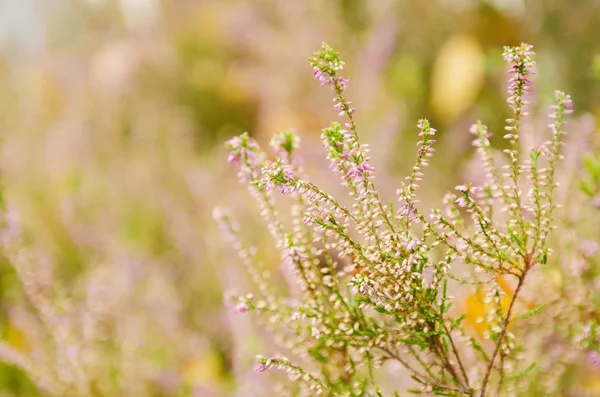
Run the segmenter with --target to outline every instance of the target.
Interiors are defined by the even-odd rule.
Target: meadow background
[[[267,376],[253,373],[254,356],[273,347],[249,317],[234,313],[222,298],[227,291],[245,292],[249,284],[242,265],[218,232],[211,215],[215,205],[232,207],[265,262],[276,271],[280,262],[247,190],[236,183],[235,170],[227,164],[223,141],[246,130],[266,146],[272,133],[292,128],[301,135],[307,170],[318,181],[336,191],[336,176],[323,171],[326,163],[319,139],[320,130],[336,117],[331,109],[329,92],[314,82],[307,58],[325,41],[343,54],[362,139],[371,144],[379,185],[389,199],[413,163],[418,119],[426,116],[439,131],[437,150],[422,197],[424,202],[433,205],[460,180],[478,178],[468,126],[481,118],[500,136],[508,112],[505,103],[506,70],[501,56],[504,45],[533,44],[539,57],[533,99],[538,116],[531,129],[547,124],[547,108],[555,88],[573,95],[577,120],[568,127],[578,151],[572,158],[574,181],[581,154],[597,152],[600,141],[597,120],[600,115],[600,2],[596,0],[377,0],[79,0],[0,0],[0,146],[1,199],[7,210],[8,235],[16,223],[23,232],[13,251],[0,256],[0,380],[0,396],[268,396]]]

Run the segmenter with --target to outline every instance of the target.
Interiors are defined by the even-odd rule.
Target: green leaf
[[[383,306],[375,306],[374,309],[378,312],[382,314],[390,314],[392,313]]]
[[[478,343],[475,339],[476,338],[471,337],[471,342],[474,349],[481,353],[485,360],[489,361],[489,358],[485,350],[482,345]]]
[[[443,290],[441,304],[441,312],[442,314],[446,312],[447,310],[446,306],[447,288],[447,279],[444,279],[443,282]]]
[[[593,186],[591,182],[585,181],[580,181],[578,185],[579,189],[586,195],[591,197],[595,195],[595,186]]]
[[[328,356],[324,356],[321,352],[319,348],[311,348],[309,349],[308,350],[309,354],[317,361],[324,364],[328,363],[330,360]]]
[[[523,241],[520,237],[515,234],[514,234],[512,230],[509,230],[509,233],[512,240],[516,242],[519,246],[520,247],[524,247],[524,245]]]
[[[489,336],[491,340],[495,343],[497,343],[499,335],[493,328],[491,324],[489,324],[487,325],[487,329],[489,332]]]
[[[521,377],[529,372],[536,366],[536,362],[533,362],[530,366],[523,370],[507,378],[507,380],[513,380]]]
[[[542,257],[540,261],[540,262],[542,265],[546,265],[547,264],[548,254],[548,248],[544,248]]]
[[[538,307],[528,312],[516,317],[515,319],[525,319],[530,317],[537,313],[545,307],[545,304],[543,304]]]
[[[583,158],[583,164],[587,172],[591,177],[592,175],[593,180],[598,181],[600,178],[600,158],[588,155]]]
[[[465,313],[460,316],[460,317],[455,320],[451,328],[451,330],[453,330],[459,327],[463,320],[466,318],[467,314]]]
[[[447,337],[442,337],[441,340],[445,351],[449,351],[449,341]]]
[[[429,348],[429,344],[425,342],[421,339],[417,337],[410,337],[408,338],[400,338],[399,341],[408,345],[416,345],[423,349]]]
[[[530,158],[533,163],[535,163],[539,157],[540,153],[540,151],[538,150],[532,150],[530,153]]]

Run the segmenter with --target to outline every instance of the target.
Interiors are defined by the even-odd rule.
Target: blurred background
[[[227,165],[223,141],[246,130],[266,147],[272,133],[293,128],[301,135],[308,172],[326,166],[318,135],[336,116],[331,107],[330,91],[314,83],[307,59],[325,41],[343,54],[362,139],[371,144],[380,188],[389,199],[414,160],[417,118],[428,117],[439,132],[436,156],[428,173],[424,202],[434,204],[460,180],[477,178],[468,126],[480,118],[501,138],[505,117],[506,67],[502,60],[503,45],[534,44],[538,63],[532,95],[540,126],[547,124],[547,108],[557,88],[573,95],[586,151],[594,151],[599,142],[596,121],[600,111],[600,0],[377,0],[0,0],[0,122],[2,198],[22,233],[21,249],[31,256],[30,264],[14,264],[14,259],[0,258],[0,359],[0,396],[86,395],[97,396],[232,396],[271,395],[262,378],[253,374],[253,357],[270,349],[249,318],[235,313],[222,299],[226,291],[246,292],[249,284],[244,269],[216,229],[210,213],[217,204],[232,207],[265,262],[277,268],[278,257],[248,193],[236,183],[235,170]],[[51,303],[50,313],[39,313],[39,305],[25,292],[34,285],[33,295]],[[338,185],[334,175],[313,173],[318,182]]]

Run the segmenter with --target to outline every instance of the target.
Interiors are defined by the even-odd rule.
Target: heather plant
[[[247,243],[235,220],[226,210],[215,210],[215,218],[238,252],[256,287],[252,293],[231,297],[237,312],[252,312],[274,333],[280,346],[291,356],[258,356],[257,373],[273,369],[287,373],[294,382],[281,385],[280,395],[383,396],[408,392],[427,395],[466,396],[509,395],[518,394],[521,380],[536,367],[535,356],[523,342],[524,324],[544,308],[544,301],[532,305],[520,296],[531,273],[546,264],[551,253],[549,239],[555,226],[555,177],[567,114],[572,112],[571,96],[556,90],[549,140],[522,153],[520,142],[523,122],[528,115],[528,93],[535,64],[532,46],[505,47],[504,60],[511,66],[507,102],[512,114],[505,124],[505,161],[497,164],[490,141],[492,133],[481,121],[472,126],[473,144],[484,166],[485,182],[476,186],[466,182],[444,197],[441,209],[425,210],[419,203],[418,192],[428,161],[435,151],[435,130],[425,118],[417,123],[419,139],[414,167],[397,192],[397,199],[390,202],[379,196],[369,155],[369,146],[360,141],[353,103],[345,97],[349,81],[341,75],[345,64],[337,53],[325,43],[310,61],[315,79],[332,90],[334,109],[343,120],[323,129],[321,136],[330,166],[350,195],[351,206],[307,180],[298,152],[300,140],[293,132],[278,133],[271,141],[276,157],[270,161],[257,142],[246,133],[227,141],[228,161],[238,167],[238,176],[256,200],[265,223],[295,282],[287,295],[280,292],[267,268],[259,262],[256,248]],[[477,295],[486,310],[475,320],[485,327],[481,336],[467,325],[451,291],[477,288]],[[379,368],[390,362],[401,366],[410,377],[400,385],[382,382]],[[295,201],[288,214],[281,214],[275,199],[279,194],[289,196]]]
[[[0,394],[22,396],[184,396],[201,393],[223,395],[231,379],[226,362],[219,356],[231,340],[219,308],[221,294],[208,246],[211,236],[202,229],[211,213],[197,209],[210,207],[213,200],[203,189],[220,172],[213,167],[209,174],[198,159],[180,119],[165,111],[147,114],[150,93],[141,95],[132,88],[127,99],[129,136],[126,141],[119,142],[124,132],[120,123],[102,121],[119,119],[123,104],[118,97],[73,99],[67,119],[87,118],[86,126],[71,121],[54,129],[37,122],[34,130],[4,134],[2,141],[0,192],[0,268],[2,287],[0,322]],[[96,113],[97,103],[110,103],[114,106]],[[24,92],[32,108],[41,107]],[[43,152],[44,162],[33,161]]]

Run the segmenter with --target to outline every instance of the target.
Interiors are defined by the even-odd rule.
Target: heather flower
[[[283,194],[291,193],[295,189],[295,185],[291,183],[293,176],[293,172],[290,166],[285,164],[279,159],[274,163],[270,164],[266,164],[263,168],[262,172],[264,176],[262,181],[258,182],[263,185],[267,191],[272,190],[275,186]]]
[[[228,162],[233,164],[239,167],[238,177],[241,183],[244,183],[256,179],[259,175],[259,171],[261,164],[264,159],[264,156],[254,139],[248,136],[248,134],[243,134],[230,140],[226,143],[226,147],[231,151],[228,157]]]
[[[600,249],[600,244],[597,242],[591,240],[583,239],[580,243],[580,248],[584,256],[591,257]]]
[[[589,363],[593,366],[598,369],[600,369],[600,354],[596,351],[592,350],[588,350],[586,354],[586,357]]]

